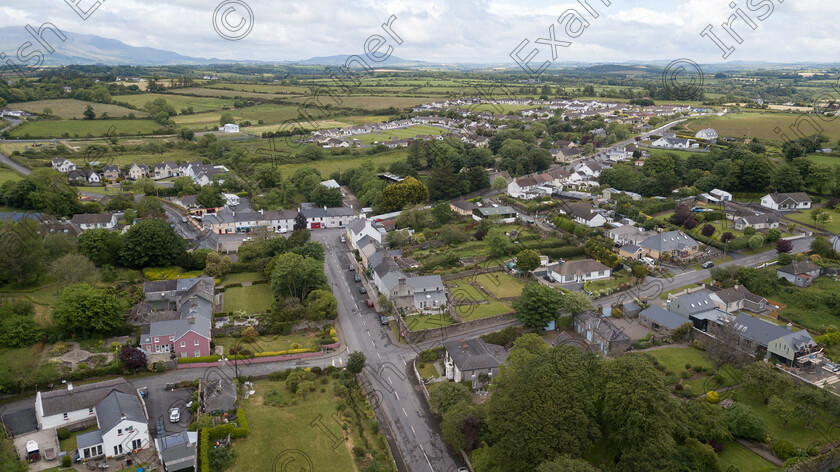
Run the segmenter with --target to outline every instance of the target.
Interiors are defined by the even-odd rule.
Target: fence
[[[407,343],[413,343],[420,342],[430,339],[444,339],[448,337],[459,335],[485,328],[508,325],[519,324],[515,319],[512,312],[495,316],[467,321],[461,323],[422,330],[423,331],[410,331],[402,316],[395,316],[399,329]]]

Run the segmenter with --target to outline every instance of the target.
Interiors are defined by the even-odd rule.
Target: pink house
[[[147,282],[144,287],[146,298],[145,304],[150,314],[160,314],[159,318],[169,318],[162,321],[150,321],[149,326],[149,333],[141,336],[140,346],[148,354],[173,353],[180,358],[206,356],[211,354],[210,345],[212,316],[214,309],[214,288],[215,282],[212,278],[203,276],[197,278]]]

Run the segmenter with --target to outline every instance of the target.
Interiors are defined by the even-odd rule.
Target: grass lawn
[[[60,450],[63,451],[68,452],[68,454],[77,449],[76,436],[82,434],[98,429],[96,425],[94,425],[74,433],[67,439],[59,441]]]
[[[721,367],[718,380],[712,379],[704,371],[713,367],[712,363],[701,350],[694,347],[670,347],[650,351],[649,354],[653,356],[667,369],[679,375],[682,371],[687,370],[685,365],[689,364],[693,368],[688,369],[692,376],[688,379],[682,379],[683,385],[691,385],[692,391],[699,396],[709,391],[737,384],[737,371],[727,366]],[[698,373],[693,370],[695,366],[701,367],[705,370]]]
[[[819,164],[825,164],[833,166],[840,165],[840,157],[835,154],[824,154],[820,153],[818,154],[810,154],[805,158],[809,161]]]
[[[12,129],[10,133],[12,137],[25,138],[59,138],[66,134],[72,137],[103,136],[109,133],[121,136],[127,136],[151,134],[160,129],[161,125],[152,120],[144,119],[136,120],[73,120],[51,121],[37,121],[26,123]]]
[[[467,302],[472,301],[481,301],[487,299],[488,297],[478,289],[469,283],[468,282],[469,278],[463,278],[450,281],[446,283],[453,300],[457,303],[459,301]]]
[[[487,292],[498,298],[519,297],[525,285],[524,281],[504,273],[488,273],[486,274],[480,274],[475,277],[475,281],[479,283]]]
[[[152,268],[143,268],[143,274],[145,278],[151,281],[176,279],[181,278],[188,278],[201,276],[204,272],[200,271],[184,271],[180,266],[170,266],[172,267]]]
[[[511,312],[512,308],[508,305],[494,299],[490,299],[488,303],[484,304],[480,304],[460,305],[456,307],[456,310],[461,317],[465,320],[470,320],[490,317]]]
[[[15,171],[9,168],[4,166],[0,166],[0,185],[8,181],[15,181],[20,180],[24,177]]]
[[[822,332],[830,325],[837,325],[837,317],[833,315],[820,303],[809,304],[809,298],[805,295],[810,293],[823,295],[831,293],[837,293],[840,288],[840,284],[827,277],[822,277],[815,280],[809,288],[793,288],[797,293],[788,294],[784,291],[780,291],[769,298],[788,306],[779,312],[779,314],[806,328]]]
[[[434,362],[421,362],[417,361],[417,367],[420,374],[424,379],[435,378],[439,376],[437,369],[435,367]]]
[[[448,314],[436,315],[424,315],[414,315],[405,317],[404,319],[410,331],[418,331],[446,326],[454,323],[454,320]]]
[[[443,128],[425,125],[417,125],[399,129],[388,130],[381,132],[358,135],[356,138],[360,141],[366,144],[372,144],[375,142],[389,142],[394,139],[413,138],[419,135],[434,135],[447,134],[449,131]]]
[[[134,110],[124,107],[115,105],[91,102],[73,99],[55,99],[53,100],[42,100],[8,105],[11,106],[19,106],[19,108],[30,113],[37,114],[42,114],[45,108],[51,108],[53,116],[66,120],[75,119],[84,119],[83,113],[90,104],[98,118],[105,112],[111,117],[126,117],[132,113],[139,118],[143,118],[148,116],[147,112],[140,110]]]
[[[755,250],[751,249],[747,249],[739,251],[740,254],[748,256],[767,252],[776,249],[775,243],[771,244],[767,244]]]
[[[718,456],[722,470],[724,470],[731,465],[735,465],[740,472],[745,472],[774,471],[779,470],[770,463],[744,446],[733,440],[730,440],[723,443],[724,449]]]
[[[232,472],[251,472],[257,470],[266,470],[276,454],[281,451],[296,450],[306,455],[312,462],[312,470],[356,471],[350,451],[349,441],[340,441],[336,447],[333,439],[343,437],[341,424],[332,419],[340,400],[335,393],[332,379],[326,386],[317,381],[315,392],[306,392],[306,399],[300,394],[291,394],[283,383],[263,380],[254,382],[256,394],[247,400],[240,401],[251,432],[248,438],[234,440],[233,449],[236,453],[236,464],[228,470]],[[267,399],[278,406],[265,405]],[[331,434],[325,434],[321,428],[327,428]],[[357,432],[354,424],[350,431]]]
[[[711,260],[716,266],[733,260],[733,257],[731,255],[727,255]],[[689,267],[694,270],[702,270],[702,264],[695,264]],[[776,247],[771,245],[770,249],[774,249]]]
[[[613,289],[619,288],[622,283],[630,283],[632,279],[632,275],[626,271],[623,270],[618,272],[618,276],[607,279],[592,281],[586,283],[585,285],[587,290],[592,291],[600,291],[608,288]]]
[[[820,224],[818,228],[835,233],[840,233],[840,215],[833,214],[829,211],[833,220],[824,225]],[[811,218],[810,215],[810,211],[807,211],[798,213],[786,215],[786,217],[798,222],[807,224],[813,226],[817,226]]]
[[[274,336],[270,335],[260,336],[252,343],[246,343],[237,337],[214,337],[214,341],[216,345],[224,346],[226,355],[228,353],[228,349],[232,347],[246,348],[253,353],[285,351],[291,349],[291,345],[294,343],[300,344],[301,348],[315,348],[321,346],[316,342],[316,338],[301,334],[294,334],[283,336]]]
[[[235,287],[224,290],[224,311],[231,312],[236,312],[243,311],[247,314],[268,312],[275,300],[275,297],[268,284],[260,284],[246,287]]]
[[[126,95],[114,96],[113,99],[117,102],[125,102],[142,110],[145,104],[153,101],[159,98],[164,98],[179,114],[183,108],[193,107],[195,113],[211,110],[218,110],[232,107],[234,99],[225,98],[218,98],[196,97],[172,94],[145,93],[147,94]],[[178,115],[181,116],[190,116],[188,115]]]
[[[124,193],[128,193],[120,188],[114,187],[90,186],[80,186],[76,187],[79,191],[83,191],[89,193],[99,194],[104,195],[116,195]]]
[[[223,277],[221,283],[222,285],[260,280],[265,280],[265,275],[255,272],[243,272],[241,273],[229,273]]]
[[[796,418],[790,420],[786,428],[782,428],[781,424],[777,417],[771,414],[760,395],[743,389],[738,389],[732,394],[735,401],[740,402],[749,407],[761,418],[769,435],[774,439],[784,439],[799,447],[806,448],[817,445],[823,445],[838,439],[837,437],[826,438],[825,432],[834,430],[836,435],[836,428],[820,418],[815,419],[812,428],[806,428],[806,423]]]

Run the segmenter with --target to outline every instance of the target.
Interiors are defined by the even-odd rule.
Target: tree
[[[567,313],[574,315],[576,315],[593,309],[592,299],[589,295],[582,291],[573,291],[563,296],[562,309]]]
[[[322,185],[318,185],[310,194],[310,200],[321,208],[325,206],[329,208],[337,207],[341,206],[343,199],[340,189],[334,188],[328,188]]]
[[[756,228],[751,226],[748,227],[743,230],[745,236],[752,236],[756,234],[757,232]]]
[[[718,374],[722,366],[728,364],[734,367],[738,367],[744,364],[750,356],[746,353],[737,348],[732,348],[739,345],[740,335],[731,324],[725,324],[718,327],[713,333],[714,337],[707,338],[705,346],[707,355],[712,362],[715,368],[716,374]]]
[[[451,221],[453,217],[453,213],[450,206],[448,202],[442,201],[434,204],[431,210],[431,215],[438,224],[443,225]]]
[[[213,185],[205,185],[200,189],[196,198],[196,203],[202,207],[207,208],[216,208],[221,207],[226,203],[220,187]]]
[[[303,230],[307,229],[308,225],[306,217],[300,211],[295,218],[295,222],[293,226],[293,231]]]
[[[492,184],[492,188],[496,190],[506,190],[508,185],[508,183],[506,179],[502,176],[497,176],[494,180]]]
[[[710,237],[715,234],[716,229],[713,225],[709,224],[707,224],[703,226],[702,231],[702,235],[706,237]]]
[[[271,286],[276,295],[290,296],[303,300],[310,292],[327,283],[322,264],[320,261],[293,253],[285,253],[274,257],[266,270],[272,269],[269,276]]]
[[[32,316],[26,316],[12,315],[0,321],[0,346],[11,348],[20,348],[32,345],[41,340],[44,336],[44,331]]]
[[[734,239],[734,234],[731,232],[724,232],[721,237],[721,241],[725,244]]]
[[[204,273],[209,276],[215,278],[220,278],[229,272],[230,272],[232,266],[232,262],[229,256],[225,255],[223,256],[216,252],[209,252],[205,258],[205,262]]]
[[[383,189],[381,195],[380,210],[383,212],[390,212],[402,210],[403,208],[421,203],[429,199],[429,189],[420,181],[413,177],[408,177],[400,183],[387,186]]]
[[[96,277],[96,268],[92,262],[86,257],[80,254],[67,254],[54,261],[51,267],[51,276],[58,281],[64,286],[85,282],[92,282]]]
[[[789,421],[795,417],[796,413],[794,405],[778,396],[772,396],[768,402],[768,409],[774,416],[778,418],[783,428],[786,428]]]
[[[165,267],[173,265],[180,254],[186,250],[186,243],[165,221],[156,219],[145,219],[130,227],[122,237],[120,249],[120,259],[125,266],[133,268],[156,267]]]
[[[442,227],[439,233],[441,240],[448,245],[456,245],[467,240],[468,234],[464,232],[462,228],[455,225],[447,224]]]
[[[124,325],[124,313],[127,308],[126,298],[119,297],[109,289],[98,289],[87,284],[70,285],[62,292],[53,314],[53,318],[58,327],[69,333],[84,334],[110,334]]]
[[[301,255],[305,257],[323,261],[325,256],[324,249],[323,245],[316,241],[308,241],[297,247],[292,248],[291,252]]]
[[[460,403],[468,403],[472,402],[471,389],[465,385],[460,383],[441,382],[433,384],[429,388],[429,400],[430,408],[435,414],[443,415],[451,408]]]
[[[644,264],[640,263],[635,263],[632,267],[631,271],[634,277],[639,284],[645,280],[648,270]]]
[[[535,251],[530,249],[526,249],[518,252],[516,259],[516,267],[520,270],[527,274],[540,266],[540,255]]]
[[[93,109],[91,105],[87,105],[83,113],[84,119],[89,120],[94,120],[96,116],[96,114]]]
[[[568,457],[561,457],[552,461],[542,463],[537,467],[536,472],[598,472],[598,470],[586,461],[579,459],[575,459]]]
[[[784,239],[780,239],[776,241],[776,249],[779,254],[786,253],[790,253],[793,248],[793,244],[790,240]]]
[[[446,442],[456,450],[460,450],[471,451],[480,445],[480,435],[482,430],[486,429],[486,413],[482,407],[471,402],[464,401],[457,404],[447,409],[443,416],[441,423],[441,435]]]
[[[310,292],[306,299],[306,319],[317,322],[327,319],[335,319],[337,316],[337,301],[334,295],[328,290],[315,290]]]
[[[139,348],[128,346],[123,346],[119,353],[120,360],[124,368],[135,372],[139,369],[147,365],[147,360],[145,352]]]
[[[743,404],[736,402],[724,411],[727,421],[729,430],[734,437],[751,439],[762,442],[766,439],[766,431],[763,421],[750,408]]]
[[[25,285],[36,283],[44,271],[44,252],[43,243],[39,234],[39,224],[34,219],[28,218],[16,223],[0,223],[0,240],[4,246],[0,252],[0,282],[13,282],[19,285]]]
[[[219,122],[222,127],[226,124],[231,124],[235,123],[235,120],[231,112],[225,112],[221,114]]]
[[[502,256],[509,254],[512,249],[513,244],[511,242],[510,238],[500,228],[494,227],[489,230],[484,238],[487,242],[493,255]]]
[[[516,311],[516,318],[527,326],[533,328],[543,328],[550,322],[558,317],[560,309],[563,305],[563,296],[557,291],[550,287],[536,282],[533,282],[526,285],[523,289],[520,298],[513,303],[513,307]]]
[[[764,243],[764,236],[760,234],[756,234],[751,237],[750,238],[748,243],[750,248],[754,251],[760,248]]]
[[[775,228],[770,228],[766,236],[766,241],[769,242],[774,242],[778,241],[781,237],[781,231]]]
[[[365,366],[366,360],[366,356],[360,351],[354,351],[349,355],[347,365],[347,370],[353,374],[357,374],[361,373]]]
[[[835,254],[833,247],[830,241],[826,238],[818,235],[810,245],[810,250],[814,253],[819,255],[825,258],[833,258]]]
[[[769,362],[755,362],[744,367],[741,372],[741,386],[747,389],[760,394],[764,400],[764,404],[767,404],[773,395],[784,393],[790,386],[790,382],[788,377],[779,373]]]

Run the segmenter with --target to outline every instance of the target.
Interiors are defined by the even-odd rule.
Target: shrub
[[[799,449],[787,440],[781,439],[774,442],[773,446],[773,450],[776,455],[785,461],[794,457],[797,457],[801,455],[801,453]]]
[[[61,462],[62,467],[67,468],[68,468],[73,464],[69,455],[66,455],[62,457]]]
[[[221,357],[218,355],[211,355],[207,356],[193,357],[182,358],[178,358],[178,363],[181,364],[198,363],[217,362]]]
[[[311,372],[316,375],[320,375],[322,374],[322,370],[319,366],[315,366],[311,368]]]
[[[765,427],[762,421],[750,408],[739,403],[735,403],[725,410],[725,415],[728,421],[729,429],[733,436],[738,437],[755,440],[761,442],[765,441],[766,433]]]
[[[692,367],[690,363],[686,363],[685,365],[685,369],[688,370],[690,370]]]
[[[166,372],[166,363],[162,361],[158,361],[153,364],[153,368],[155,372],[161,373]]]
[[[691,377],[691,373],[688,371],[686,370],[684,370],[680,372],[680,377],[684,379],[687,379]]]
[[[356,446],[355,445],[352,449],[352,453],[357,457],[362,457],[365,455],[365,451],[363,448]]]
[[[65,440],[71,437],[71,432],[66,428],[59,428],[57,431],[57,435],[59,440]]]

